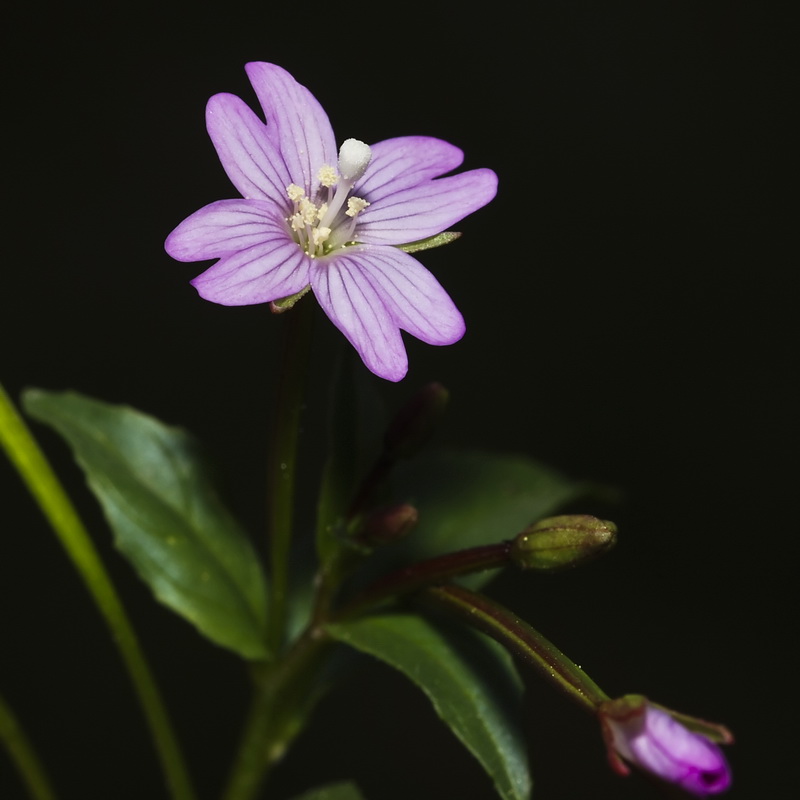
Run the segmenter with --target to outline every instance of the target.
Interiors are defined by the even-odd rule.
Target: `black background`
[[[13,12],[4,25],[5,255],[0,284],[1,379],[15,398],[23,387],[72,388],[113,402],[126,402],[196,432],[229,475],[229,500],[254,533],[263,527],[264,448],[281,321],[262,307],[226,309],[200,301],[188,283],[201,267],[174,263],[163,251],[163,238],[187,214],[211,200],[234,196],[204,131],[203,109],[209,95],[226,90],[255,101],[242,68],[248,60],[274,61],[311,89],[328,111],[338,137],[375,141],[407,133],[439,136],[465,149],[465,168],[492,167],[501,179],[497,200],[461,224],[462,241],[422,256],[465,314],[469,332],[457,346],[434,349],[407,338],[411,370],[399,386],[374,379],[390,410],[434,378],[450,388],[453,403],[439,440],[531,454],[576,477],[606,482],[624,490],[623,504],[606,512],[621,525],[621,545],[605,561],[560,579],[502,578],[494,593],[549,635],[612,695],[639,691],[667,705],[730,725],[738,740],[729,753],[736,777],[731,798],[782,796],[794,750],[787,728],[793,711],[794,548],[797,526],[789,388],[793,266],[784,248],[790,190],[785,123],[792,96],[781,21],[766,4],[734,2],[565,2],[528,3],[524,13],[440,3],[422,7],[222,4],[214,9],[114,4]],[[0,688],[29,728],[66,800],[163,798],[160,776],[114,648],[59,547],[6,462],[2,462],[0,555]],[[378,666],[364,670],[322,704],[316,725],[275,773],[275,797],[289,797],[316,782],[354,776],[373,800],[493,797],[489,783],[413,688]],[[246,680],[239,662],[157,607],[110,545],[100,515],[60,442],[39,426],[35,429],[74,493],[118,584],[170,702],[204,799],[218,795],[246,701]],[[638,775],[623,781],[609,771],[592,721],[531,676],[526,708],[537,797],[549,800],[658,796]],[[321,442],[326,395],[319,377],[307,405],[304,446],[310,454]],[[330,341],[339,335],[319,314],[316,373],[323,377]],[[14,800],[23,793],[2,756],[0,798]]]

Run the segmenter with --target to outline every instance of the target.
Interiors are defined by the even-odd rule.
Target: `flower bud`
[[[612,522],[604,521],[588,515],[562,515],[541,520],[518,535],[511,544],[510,558],[523,569],[556,570],[573,567],[591,560],[612,547],[616,540],[616,527]]]
[[[370,547],[387,544],[405,537],[418,522],[418,512],[416,508],[408,504],[400,504],[377,510],[369,515],[354,538],[360,544]]]
[[[439,383],[433,382],[420,389],[396,415],[385,434],[384,447],[387,455],[394,459],[412,456],[423,446],[430,437],[443,414],[449,398],[449,392]]]
[[[703,797],[725,791],[731,784],[730,769],[720,749],[710,738],[712,730],[724,741],[731,741],[732,737],[726,729],[696,720],[694,727],[709,731],[709,735],[691,730],[675,718],[672,712],[655,705],[640,695],[628,695],[622,698],[602,703],[598,711],[611,765],[619,774],[626,775],[630,772],[621,759],[666,781],[677,785],[694,796]],[[681,721],[692,719],[681,715]]]

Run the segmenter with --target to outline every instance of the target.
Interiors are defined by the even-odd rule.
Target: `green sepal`
[[[346,781],[326,785],[309,790],[298,796],[292,800],[364,800],[364,796],[355,783]]]
[[[421,251],[438,247],[448,244],[459,238],[462,234],[460,232],[446,231],[424,239],[398,245],[396,245],[397,249],[410,253]]]
[[[53,393],[30,389],[23,394],[23,406],[31,416],[55,429],[69,444],[113,531],[115,544],[160,602],[195,625],[205,637],[249,660],[263,660],[269,657],[265,642],[267,607],[266,580],[250,541],[217,495],[195,440],[183,430],[169,426],[130,407],[112,405],[71,392]]]
[[[493,781],[502,800],[526,800],[530,797],[531,783],[521,725],[522,703],[522,683],[507,652],[493,641],[467,628],[441,627],[426,619],[409,614],[375,616],[328,626],[327,630],[334,638],[379,659],[403,673],[427,695],[437,713],[469,751],[475,756]]]
[[[311,287],[309,284],[299,292],[284,298],[283,298],[270,302],[270,308],[273,313],[280,314],[290,309],[306,294],[310,291]]]

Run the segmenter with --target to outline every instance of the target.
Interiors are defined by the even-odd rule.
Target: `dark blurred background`
[[[573,476],[611,484],[623,492],[619,507],[596,509],[620,523],[622,543],[607,559],[575,573],[545,581],[518,575],[501,578],[493,593],[539,627],[613,695],[634,692],[732,727],[735,798],[784,796],[794,749],[789,730],[794,600],[795,403],[790,403],[790,326],[795,313],[786,236],[789,194],[787,118],[792,86],[780,20],[767,3],[665,1],[610,3],[566,0],[527,3],[524,12],[432,2],[422,8],[245,3],[200,7],[74,4],[45,12],[32,4],[7,12],[4,24],[5,258],[0,290],[1,380],[16,399],[22,387],[72,388],[112,402],[126,402],[197,433],[227,475],[229,501],[258,539],[263,526],[264,451],[282,321],[263,307],[229,309],[202,302],[187,282],[203,267],[173,262],[163,251],[163,238],[185,216],[207,202],[234,195],[204,130],[204,104],[214,92],[229,91],[255,102],[242,66],[251,59],[278,62],[311,89],[328,111],[338,136],[375,141],[403,134],[437,135],[465,149],[465,168],[492,167],[501,178],[497,201],[461,224],[463,240],[420,259],[437,275],[466,316],[469,332],[455,347],[432,348],[407,338],[411,370],[400,385],[373,380],[390,412],[430,379],[448,386],[453,403],[438,441],[530,454]],[[161,778],[115,649],[57,543],[6,461],[0,461],[0,688],[31,732],[66,800],[162,799]],[[284,798],[323,780],[355,777],[371,800],[493,798],[492,786],[415,689],[385,668],[367,665],[319,708],[318,723],[276,771],[273,797]],[[247,698],[245,671],[235,657],[202,641],[190,626],[158,607],[112,547],[101,516],[60,441],[39,425],[35,428],[92,528],[171,704],[204,800],[218,795]],[[526,703],[536,798],[656,798],[658,792],[637,775],[623,781],[609,771],[595,725],[532,675]],[[319,316],[315,380],[306,411],[304,445],[311,477],[325,413],[325,362],[336,331]],[[4,753],[0,757],[0,798],[24,796]]]

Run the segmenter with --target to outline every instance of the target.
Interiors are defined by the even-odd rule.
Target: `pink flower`
[[[694,796],[703,797],[725,791],[731,784],[730,770],[721,749],[707,736],[682,724],[669,712],[648,702],[643,696],[630,695],[602,704],[599,713],[612,765],[620,774],[628,774],[629,770],[620,759],[620,756],[628,762],[682,788]],[[727,741],[733,740],[725,728],[693,719],[694,726]]]
[[[202,208],[183,221],[166,239],[166,252],[179,261],[219,260],[191,282],[203,298],[225,305],[244,305],[277,301],[310,288],[330,320],[341,330],[373,373],[396,382],[407,373],[407,359],[400,329],[432,345],[447,345],[462,338],[465,328],[462,316],[437,280],[413,257],[397,246],[433,237],[490,201],[496,193],[496,174],[483,168],[441,178],[461,164],[463,152],[449,143],[429,137],[414,136],[389,139],[370,146],[348,138],[338,151],[329,119],[312,94],[281,67],[256,61],[245,66],[266,118],[266,124],[238,97],[222,93],[211,98],[207,107],[207,128],[225,171],[243,199],[220,200]]]

